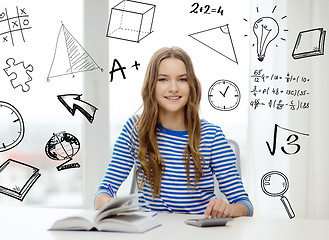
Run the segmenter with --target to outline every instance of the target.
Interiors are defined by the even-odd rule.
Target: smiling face
[[[174,58],[166,58],[160,62],[159,69],[157,77],[157,82],[155,88],[155,98],[158,104],[159,108],[159,115],[168,114],[184,114],[184,110],[190,94],[190,87],[187,78],[186,68],[184,62],[178,59]]]

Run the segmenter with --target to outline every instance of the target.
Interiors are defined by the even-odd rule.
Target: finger
[[[220,207],[221,206],[220,199],[215,199],[212,201],[213,205],[212,203],[212,208],[210,210],[210,214],[209,212],[210,217],[214,218],[217,217]]]
[[[217,217],[222,217],[225,209],[225,203],[226,202],[222,201],[222,199],[217,199],[216,203],[214,207],[214,211],[212,217],[216,218]]]
[[[204,213],[205,214],[205,218],[209,218],[209,217],[211,214],[213,207],[215,203],[215,201],[214,201],[215,199],[211,199],[208,204],[206,209]]]
[[[226,206],[223,211],[221,217],[228,217],[229,215],[229,211],[230,211],[228,207],[229,206]]]
[[[233,209],[232,205],[228,204],[227,204],[223,214],[223,217],[232,217],[233,215]]]

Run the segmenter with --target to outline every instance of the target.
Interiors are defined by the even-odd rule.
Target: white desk
[[[231,221],[224,227],[200,228],[184,224],[184,220],[191,217],[191,215],[169,214],[157,214],[156,219],[163,225],[159,227],[142,234],[121,233],[107,232],[59,231],[46,231],[54,221],[69,214],[73,214],[80,210],[60,209],[15,207],[1,207],[0,208],[0,240],[22,239],[45,240],[51,239],[70,240],[74,239],[81,240],[87,239],[92,240],[104,239],[145,240],[151,239],[154,240],[173,240],[178,239],[183,240],[187,239],[192,240],[216,239],[231,240],[237,240],[241,239],[246,240],[305,240],[313,240],[329,239],[329,220],[283,219],[272,219],[250,218],[246,217],[236,218]]]

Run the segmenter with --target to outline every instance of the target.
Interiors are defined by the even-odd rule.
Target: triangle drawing
[[[236,55],[231,36],[229,29],[228,24],[225,25],[209,29],[194,33],[190,34],[189,36],[198,41],[209,48],[225,57],[234,62],[238,64],[237,58]]]
[[[89,71],[95,70],[100,68],[92,58],[76,39],[75,39],[62,23],[57,39],[54,56],[49,72],[48,77],[48,82],[50,78],[57,77],[80,72]]]

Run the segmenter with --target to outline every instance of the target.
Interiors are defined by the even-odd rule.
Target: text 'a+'
[[[113,62],[112,66],[112,70],[109,73],[111,77],[110,78],[110,82],[112,82],[114,77],[114,73],[120,71],[123,78],[124,79],[126,79],[126,76],[124,71],[126,68],[127,67],[123,67],[117,59],[114,59]],[[140,63],[139,63],[135,60],[134,64],[130,67],[132,68],[136,68],[134,69],[139,70]]]

